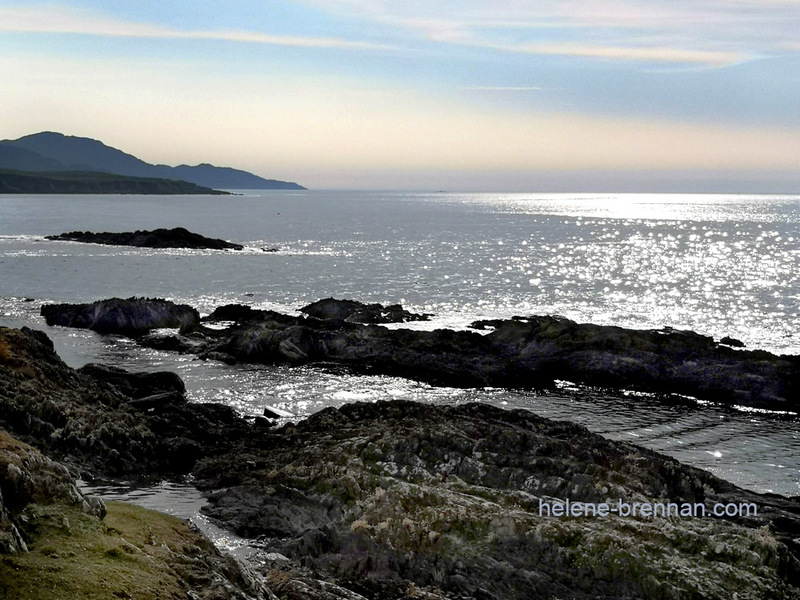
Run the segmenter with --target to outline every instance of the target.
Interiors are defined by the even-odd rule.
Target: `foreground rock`
[[[144,410],[131,405],[131,395],[150,392],[155,382],[96,367],[76,372],[58,359],[47,337],[40,332],[0,328],[0,424],[77,468],[128,474],[187,470],[210,495],[209,515],[239,534],[260,538],[268,553],[262,574],[268,589],[261,596],[318,600],[337,598],[519,599],[540,597],[599,598],[730,598],[734,589],[740,599],[797,598],[800,593],[800,504],[798,500],[746,492],[711,475],[636,446],[608,441],[579,426],[542,419],[524,411],[506,411],[480,404],[448,407],[397,401],[326,409],[304,421],[277,429],[249,424],[224,407],[175,402]],[[565,501],[652,504],[755,505],[756,514],[724,519],[705,517],[598,517],[562,518],[540,513],[542,503]],[[157,550],[149,537],[132,532],[122,536],[138,550],[121,543],[108,559]],[[218,572],[201,561],[194,565],[204,573]],[[40,551],[61,554],[57,543]],[[187,553],[165,541],[174,555]],[[174,389],[174,380],[163,377],[165,387]],[[72,525],[77,512],[64,513]],[[161,528],[151,531],[160,544]]]
[[[111,367],[92,365],[76,370],[69,367],[58,357],[49,338],[41,332],[24,328],[19,330],[0,327],[0,424],[18,437],[79,470],[85,480],[97,475],[143,475],[190,472],[196,461],[208,453],[218,454],[225,451],[251,427],[237,416],[232,407],[216,404],[191,404],[184,402],[182,381],[172,373],[144,374],[130,373]]]
[[[43,305],[40,312],[47,324],[88,329],[101,333],[116,333],[134,337],[148,333],[151,329],[166,328],[194,328],[199,322],[200,316],[197,310],[187,305],[178,305],[166,300],[141,298],[124,299],[114,298],[87,304],[55,304]]]
[[[262,590],[234,561],[221,555],[211,544],[178,519],[129,505],[110,503],[107,507],[101,499],[82,495],[66,467],[51,460],[0,429],[0,597],[22,600],[44,600],[64,598],[84,598],[88,600],[123,598],[202,598],[224,600],[255,598]]]
[[[104,503],[100,499],[84,496],[77,488],[67,468],[56,462],[51,460],[29,446],[17,441],[0,428],[0,512],[0,554],[16,554],[28,551],[28,546],[21,533],[28,524],[22,514],[32,503],[47,504],[56,502],[71,506],[87,514],[103,519],[106,511]]]
[[[76,231],[54,235],[45,236],[47,240],[68,241],[108,245],[116,245],[155,248],[217,249],[243,250],[244,246],[239,244],[229,242],[221,239],[209,238],[180,227],[170,229],[161,228],[150,231],[144,230],[117,233],[105,232],[99,233]]]
[[[214,491],[207,513],[241,535],[260,538],[269,551],[280,553],[368,598],[407,598],[410,583],[439,597],[497,599],[558,598],[729,598],[734,589],[740,598],[793,598],[800,594],[800,502],[749,493],[706,473],[635,446],[608,441],[579,426],[545,420],[524,411],[507,411],[480,404],[446,407],[394,401],[327,409],[295,425],[289,425],[271,434],[266,448],[244,445],[235,458],[208,459],[195,471],[199,481]],[[563,518],[549,515],[547,507],[569,503],[644,505],[705,506],[747,505],[759,515],[729,520],[707,517],[621,516]]]

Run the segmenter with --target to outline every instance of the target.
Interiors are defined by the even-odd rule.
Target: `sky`
[[[205,162],[244,169],[269,178],[296,181],[310,188],[496,191],[627,191],[800,192],[800,0],[526,0],[296,0],[139,0],[132,2],[92,0],[0,1],[0,139],[12,139],[44,130],[95,138],[150,162],[173,165]]]

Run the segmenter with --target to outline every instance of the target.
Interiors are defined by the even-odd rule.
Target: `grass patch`
[[[0,557],[0,598],[14,598],[18,600],[56,600],[78,598],[90,600],[130,598],[175,599],[185,600],[189,586],[187,581],[196,581],[198,575],[193,570],[202,569],[204,561],[196,559],[205,555],[208,543],[190,530],[181,520],[129,504],[109,502],[105,522],[84,514],[73,507],[62,505],[33,505],[26,510],[28,521],[36,526],[30,530],[29,553]]]

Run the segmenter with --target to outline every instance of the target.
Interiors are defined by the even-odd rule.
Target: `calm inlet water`
[[[534,314],[559,314],[581,321],[641,328],[676,327],[719,337],[730,335],[752,347],[788,354],[800,354],[800,196],[489,194],[338,192],[248,192],[230,197],[76,196],[0,196],[0,325],[44,328],[68,363],[109,362],[137,370],[174,369],[185,379],[193,401],[223,401],[250,415],[270,404],[300,416],[351,401],[405,398],[437,403],[487,402],[581,423],[611,438],[635,442],[672,455],[753,490],[800,495],[800,422],[797,415],[747,411],[696,402],[666,403],[641,394],[599,395],[565,383],[559,391],[544,395],[496,389],[464,390],[436,388],[395,378],[351,376],[287,367],[228,366],[141,348],[122,338],[45,326],[37,312],[42,302],[73,302],[134,295],[166,297],[207,311],[230,301],[288,312],[327,296],[385,303],[401,302],[412,311],[434,313],[434,320],[413,327],[463,327],[475,319]],[[247,244],[245,252],[153,250],[46,241],[44,235],[74,230],[115,231],[174,226]]]

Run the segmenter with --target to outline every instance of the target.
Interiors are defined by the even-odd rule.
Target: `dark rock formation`
[[[315,302],[299,309],[303,313],[315,318],[325,320],[341,320],[350,322],[367,324],[398,323],[413,321],[427,321],[431,315],[425,314],[417,314],[407,311],[399,304],[384,306],[380,304],[366,304],[351,300],[339,300],[332,298],[327,298]]]
[[[168,404],[181,404],[186,402],[185,393],[185,385],[178,375],[171,372],[137,373],[111,366],[99,364],[88,364],[77,370],[80,372],[102,382],[121,395],[131,399],[128,403],[140,409],[161,407]]]
[[[566,318],[539,316],[475,322],[472,328],[491,331],[487,334],[450,330],[418,331],[352,323],[347,301],[321,301],[331,309],[321,312],[324,318],[296,317],[239,305],[220,307],[203,321],[235,321],[234,326],[223,330],[195,327],[191,338],[179,336],[144,340],[149,345],[197,353],[200,357],[235,362],[310,364],[340,364],[357,371],[408,377],[439,385],[541,388],[551,386],[555,380],[566,380],[591,386],[689,395],[718,402],[791,411],[800,410],[800,357],[736,349],[694,332],[666,328],[662,330],[637,330],[577,323]],[[182,326],[191,330],[197,322],[189,306],[176,307],[186,320],[174,325],[158,324],[149,311],[140,324],[141,300],[111,300],[88,305],[54,305],[41,308],[49,323],[96,328],[101,322],[103,330],[124,333],[126,328],[139,332],[152,327]],[[175,307],[169,302],[153,301],[157,307]],[[113,319],[98,319],[113,307]],[[136,327],[129,326],[127,319],[136,321]]]
[[[644,331],[577,323],[563,318],[535,317],[476,323],[476,328],[494,327],[493,331],[486,335],[465,331],[438,330],[432,331],[389,330],[380,326],[351,324],[347,322],[303,320],[267,312],[249,318],[223,336],[209,339],[203,352],[220,352],[244,362],[285,362],[299,364],[334,361],[365,372],[404,376],[438,384],[457,386],[544,387],[559,379],[595,386],[684,394],[721,402],[785,410],[800,409],[800,357],[776,356],[766,352],[737,350],[715,343],[712,338],[681,330]]]
[[[183,383],[173,373],[127,374],[119,369],[94,365],[76,371],[63,363],[57,355],[49,338],[41,332],[24,328],[20,330],[0,328],[0,425],[22,440],[34,444],[48,454],[77,467],[89,477],[93,474],[118,475],[137,475],[188,472],[205,453],[220,453],[250,428],[229,406],[211,404],[189,404],[183,401]]]
[[[725,345],[736,348],[744,348],[745,344],[741,340],[727,336],[721,338],[719,344]]]
[[[170,229],[161,228],[150,231],[144,230],[116,233],[105,232],[99,233],[76,231],[54,235],[45,236],[48,240],[69,241],[108,245],[116,245],[155,248],[220,249],[242,250],[245,246],[220,239],[209,238],[180,227]]]
[[[192,328],[198,324],[200,317],[197,310],[187,305],[177,305],[167,300],[140,298],[123,299],[113,298],[88,304],[54,304],[41,306],[41,314],[49,325],[53,325],[89,329],[102,333],[116,333],[131,336],[138,336],[148,333],[151,329],[164,328]]]
[[[370,598],[406,598],[409,583],[438,593],[433,597],[503,599],[551,598],[729,598],[732,588],[743,598],[794,598],[800,581],[800,502],[746,492],[709,474],[632,445],[611,442],[576,425],[545,420],[525,411],[508,411],[480,404],[450,407],[395,401],[347,405],[339,409],[326,409],[304,421],[267,434],[269,442],[246,446],[233,461],[226,457],[205,460],[195,472],[202,485],[221,489],[211,494],[207,513],[243,536],[258,537],[267,547]],[[541,503],[563,506],[569,503],[677,505],[755,504],[759,516],[739,519],[611,516],[562,518],[547,514]]]
[[[202,322],[210,322],[231,321],[241,323],[260,318],[266,311],[258,310],[246,305],[236,304],[229,304],[216,308],[213,312],[207,316],[202,318]]]
[[[172,372],[132,372],[116,367],[100,364],[90,363],[78,369],[78,372],[103,382],[122,395],[137,399],[160,393],[171,393],[185,401],[185,385],[179,376]]]
[[[487,337],[495,354],[513,361],[520,370],[536,369],[548,372],[553,378],[574,381],[590,385],[617,388],[623,387],[654,392],[679,393],[721,402],[786,410],[798,410],[800,406],[800,356],[778,356],[762,351],[741,351],[716,343],[713,338],[692,332],[667,328],[660,330],[632,330],[618,327],[576,323],[564,318],[535,316],[488,323],[475,323],[480,327],[488,324],[496,328]]]

